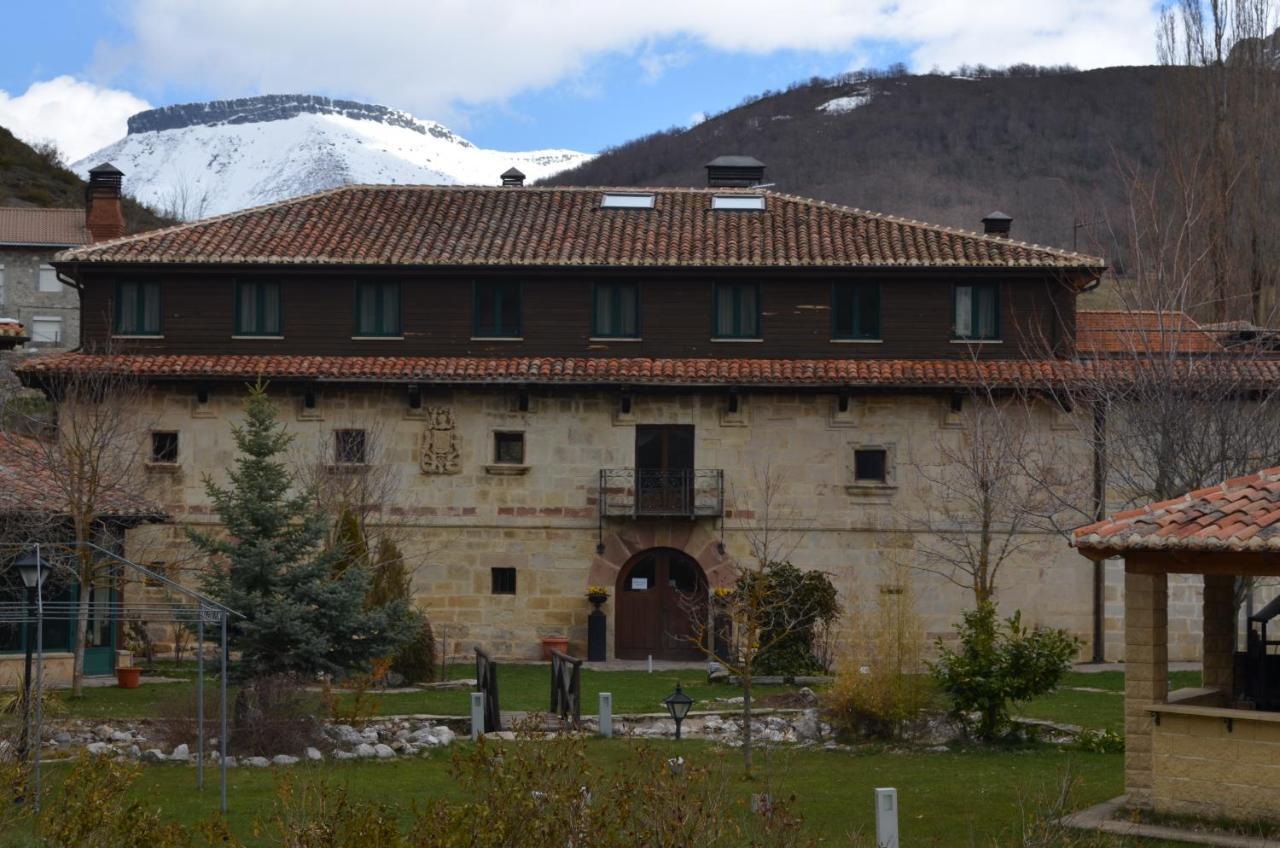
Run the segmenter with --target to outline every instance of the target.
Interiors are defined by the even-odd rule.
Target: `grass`
[[[614,714],[666,711],[661,702],[679,683],[695,702],[695,710],[706,707],[711,699],[739,697],[742,689],[725,683],[708,684],[705,673],[698,669],[675,671],[600,671],[582,670],[583,714],[595,714],[600,691],[612,693]],[[135,690],[123,690],[113,686],[86,688],[82,699],[63,698],[69,717],[96,719],[149,717],[164,712],[168,704],[190,703],[195,686],[194,664],[185,663],[180,667],[170,663],[148,672],[157,676],[185,678],[185,682],[146,684]],[[550,672],[547,664],[502,664],[498,670],[500,701],[503,711],[548,711],[550,704]],[[387,693],[379,697],[379,713],[385,715],[422,713],[461,716],[469,715],[469,688]],[[795,686],[757,686],[756,698],[797,691]],[[452,664],[447,670],[449,679],[463,679],[474,676],[473,666]],[[206,687],[211,691],[218,685],[217,677],[207,677]],[[234,697],[234,686],[228,696]]]
[[[1021,716],[1077,725],[1093,729],[1110,729],[1122,733],[1124,728],[1123,708],[1124,674],[1119,671],[1093,673],[1069,672],[1057,690],[1018,707],[1015,712]],[[1170,685],[1174,689],[1200,685],[1200,672],[1171,672]],[[1105,691],[1079,691],[1083,689],[1099,689]]]
[[[694,761],[723,757],[732,791],[744,797],[753,792],[794,795],[807,829],[825,845],[848,845],[850,832],[874,833],[872,798],[874,787],[898,786],[903,845],[954,846],[1009,844],[1024,812],[1034,806],[1036,796],[1051,794],[1069,769],[1078,779],[1076,802],[1081,808],[1121,793],[1122,760],[1119,755],[1087,754],[1043,746],[1028,749],[939,753],[899,753],[872,749],[859,753],[790,748],[775,750],[769,755],[763,779],[748,783],[738,776],[736,755],[703,743],[649,742],[664,752],[678,753]],[[437,751],[426,757],[382,763],[329,764],[319,767],[296,767],[295,774],[320,775],[347,788],[354,797],[391,802],[406,812],[414,802],[441,796],[457,797],[459,791],[449,773],[450,754]],[[216,771],[204,793],[196,793],[192,767],[148,766],[130,793],[161,809],[166,818],[192,823],[214,814],[217,804]],[[253,821],[268,816],[274,799],[276,770],[236,769],[229,774],[230,827],[249,844],[267,844],[253,836]],[[590,755],[610,768],[630,757],[631,746],[625,742],[596,740],[588,744]]]

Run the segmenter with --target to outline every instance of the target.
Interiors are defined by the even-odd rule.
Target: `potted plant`
[[[130,689],[135,689],[139,687],[140,683],[141,668],[132,665],[132,652],[120,651],[117,655],[117,664],[116,668],[117,684],[119,688]]]
[[[601,586],[589,586],[586,593],[586,598],[593,604],[595,609],[599,610],[602,605],[607,601],[610,595],[607,587]]]
[[[567,637],[547,637],[541,639],[540,642],[542,648],[543,660],[550,661],[552,650],[564,653],[568,653],[569,645],[569,641]]]

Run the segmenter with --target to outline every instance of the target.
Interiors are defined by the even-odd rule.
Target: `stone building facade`
[[[52,263],[55,255],[62,250],[91,243],[83,209],[50,209],[13,207],[0,209],[0,315],[17,320],[25,327],[28,340],[24,349],[54,351],[75,348],[79,342],[80,316],[78,292],[60,280]]]
[[[113,346],[113,353],[69,353],[19,368],[27,385],[81,369],[124,370],[150,385],[153,404],[139,411],[139,438],[149,440],[148,487],[174,523],[131,530],[127,553],[138,562],[180,570],[208,567],[186,547],[184,527],[215,522],[202,481],[222,478],[234,459],[231,426],[239,419],[245,383],[267,380],[313,480],[378,474],[388,481],[369,518],[377,532],[393,535],[415,567],[415,585],[442,638],[456,654],[482,643],[498,657],[534,658],[542,638],[567,637],[576,653],[585,647],[588,585],[610,587],[608,656],[675,655],[669,636],[683,624],[674,596],[695,597],[730,580],[762,521],[786,529],[785,559],[830,573],[853,614],[907,569],[930,635],[945,635],[973,598],[924,562],[924,549],[973,531],[935,481],[972,433],[966,424],[977,397],[1026,398],[1028,436],[1066,472],[1088,476],[1094,457],[1084,445],[1092,412],[1058,400],[1051,386],[1099,373],[1116,317],[1076,311],[1076,296],[1101,277],[1101,259],[1013,241],[1007,216],[989,215],[982,233],[926,225],[747,187],[717,184],[714,166],[708,189],[597,189],[356,186],[67,252],[54,262],[81,285],[84,338]],[[1001,608],[1081,636],[1083,657],[1122,651],[1114,569],[1083,567],[1057,534],[1021,525],[998,583]],[[1194,657],[1199,639],[1189,614],[1185,640],[1170,650]]]

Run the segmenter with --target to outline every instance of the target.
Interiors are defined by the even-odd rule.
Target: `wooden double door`
[[[622,659],[696,660],[705,657],[698,644],[707,629],[707,581],[699,563],[678,550],[658,548],[643,552],[632,558],[620,572],[615,595],[615,657]]]

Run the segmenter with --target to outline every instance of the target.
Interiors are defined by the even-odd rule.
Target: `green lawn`
[[[1043,746],[1024,750],[959,752],[940,754],[871,751],[856,753],[802,749],[779,749],[769,754],[762,781],[748,783],[738,778],[736,752],[719,750],[704,743],[652,742],[664,752],[679,753],[695,761],[717,757],[733,775],[729,789],[742,795],[762,791],[762,784],[778,794],[794,794],[807,829],[828,845],[848,845],[850,832],[873,832],[873,789],[890,785],[899,788],[903,844],[914,846],[985,846],[1008,843],[1023,809],[1034,806],[1036,797],[1050,795],[1068,769],[1079,778],[1076,804],[1082,807],[1120,794],[1123,769],[1120,755],[1085,754]],[[390,802],[407,811],[415,800],[458,793],[449,775],[449,753],[435,751],[428,757],[385,763],[330,764],[319,768],[296,767],[296,774],[321,772],[333,781],[346,785],[353,796]],[[203,794],[194,791],[195,769],[177,766],[149,766],[131,792],[160,808],[165,816],[189,822],[206,818],[217,809],[216,777]],[[237,769],[230,773],[230,824],[237,835],[254,845],[252,821],[271,810],[276,770]],[[610,764],[630,756],[628,742],[595,740],[589,744],[590,755]]]
[[[1098,729],[1109,729],[1123,733],[1123,701],[1124,679],[1123,671],[1090,673],[1073,672],[1068,674],[1057,691],[1016,708],[1017,715]],[[1173,689],[1200,685],[1200,672],[1171,672],[1170,682]],[[1103,692],[1079,691],[1082,689],[1101,689]]]
[[[742,695],[740,688],[726,684],[707,684],[705,672],[697,668],[679,672],[601,671],[582,670],[583,713],[595,715],[600,691],[612,692],[614,714],[664,711],[661,700],[673,691],[678,681],[695,701],[695,710],[707,707],[711,698],[729,698]],[[175,672],[172,666],[156,670],[156,676],[186,676],[189,682],[146,684],[135,690],[124,690],[113,686],[88,688],[81,699],[62,698],[70,716],[89,718],[136,718],[172,712],[171,705],[193,703],[194,670]],[[548,664],[501,664],[498,673],[500,700],[503,711],[547,711],[550,706],[550,673]],[[469,688],[445,690],[425,690],[408,693],[389,693],[378,697],[380,714],[407,714],[420,713],[463,716],[469,714]],[[756,689],[756,698],[796,691],[796,686],[763,686]],[[474,677],[474,666],[456,665],[447,668],[450,679]],[[209,677],[206,684],[210,692],[216,691],[217,678]]]

